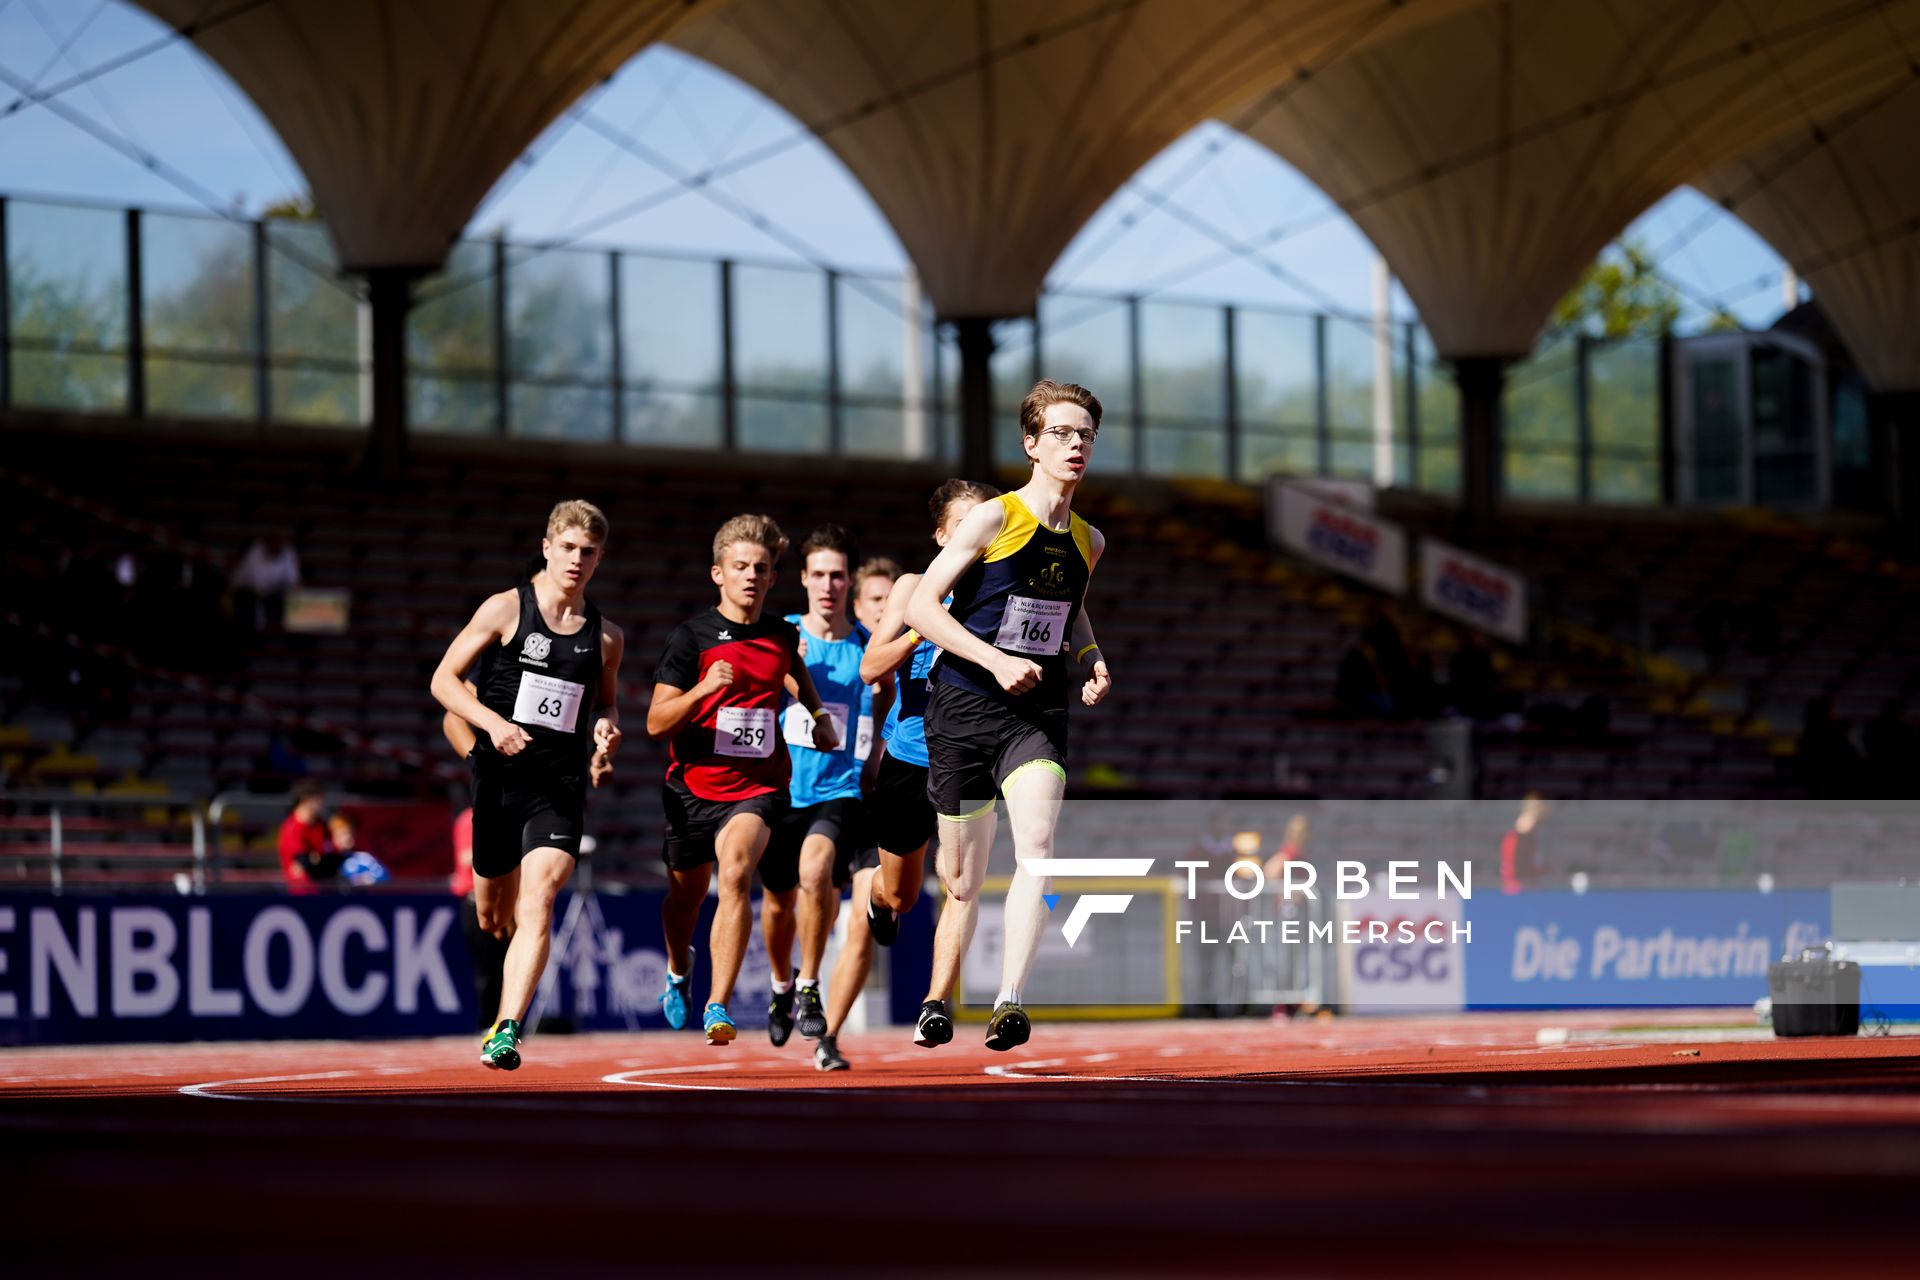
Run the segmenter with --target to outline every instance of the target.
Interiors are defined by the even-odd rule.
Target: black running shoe
[[[931,1048],[949,1043],[953,1036],[953,1025],[944,1000],[926,1000],[920,1008],[913,1040],[916,1045]]]
[[[880,946],[889,947],[896,941],[898,933],[898,918],[892,910],[880,908],[870,895],[867,907],[867,926],[875,942]]]
[[[816,1068],[821,1071],[840,1071],[849,1069],[851,1063],[837,1050],[836,1037],[829,1035],[820,1037],[816,1046],[814,1057]]]
[[[1028,1041],[1031,1030],[1030,1020],[1021,1005],[1008,1001],[997,1006],[989,1022],[985,1043],[990,1050],[1005,1052]]]
[[[827,1018],[817,985],[798,987],[796,991],[796,1026],[803,1037],[816,1040],[825,1035],[827,1028]]]
[[[795,1001],[795,989],[790,986],[787,991],[774,993],[769,1007],[768,1032],[771,1043],[776,1047],[784,1046],[794,1028],[793,1008]]]

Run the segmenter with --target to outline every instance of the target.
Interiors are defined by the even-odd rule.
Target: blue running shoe
[[[704,1028],[708,1044],[722,1045],[732,1043],[737,1033],[735,1025],[724,1005],[717,1003],[709,1003],[706,1007],[704,1017]]]
[[[691,1005],[690,976],[676,975],[669,973],[667,986],[659,998],[663,1013],[669,1027],[676,1030],[684,1029],[688,1024]]]

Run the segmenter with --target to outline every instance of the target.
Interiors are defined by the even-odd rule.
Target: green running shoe
[[[481,1051],[481,1062],[490,1069],[509,1071],[518,1069],[521,1064],[519,1049],[520,1037],[520,1022],[510,1019],[499,1020],[484,1042]]]

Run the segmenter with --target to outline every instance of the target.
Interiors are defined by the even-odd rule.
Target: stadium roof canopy
[[[1787,138],[1694,180],[1697,187],[1731,207],[1801,273],[1871,385],[1881,391],[1920,392],[1920,72],[1914,78],[1825,126],[1823,145],[1809,146],[1804,136]]]
[[[394,278],[437,266],[483,196],[536,137],[590,87],[652,42],[666,40],[729,71],[793,113],[845,162],[890,219],[941,316],[961,322],[963,461],[986,466],[988,318],[1029,313],[1049,267],[1090,215],[1157,153],[1202,120],[1218,118],[1262,141],[1314,179],[1374,240],[1460,373],[1467,507],[1487,511],[1496,487],[1500,369],[1530,348],[1552,305],[1605,243],[1665,192],[1690,181],[1727,201],[1811,282],[1877,390],[1920,389],[1920,330],[1914,323],[1920,180],[1910,147],[1920,120],[1920,0],[891,0],[234,0],[138,0],[192,37],[257,103],[303,169],[345,263],[368,274],[374,300],[376,423],[404,420],[397,365],[406,291]],[[1196,222],[1173,198],[1148,191],[1148,201]]]
[[[1912,217],[1920,212],[1920,171],[1900,144],[1916,134],[1920,0],[1050,0],[488,0],[267,0],[208,21],[208,0],[140,0],[173,25],[204,24],[194,38],[254,99],[303,169],[344,259],[354,268],[436,266],[483,196],[519,154],[586,89],[661,38],[730,71],[812,127],[857,176],[890,220],[943,316],[1017,315],[1029,310],[1048,269],[1090,215],[1153,156],[1204,119],[1226,118],[1300,168],[1361,226],[1403,282],[1444,356],[1516,356],[1528,350],[1555,300],[1607,241],[1665,192],[1690,181],[1727,200],[1808,279],[1876,382],[1920,385]]]

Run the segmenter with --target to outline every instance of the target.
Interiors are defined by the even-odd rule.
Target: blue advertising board
[[[1469,1008],[1600,1006],[1698,1006],[1751,1004],[1768,994],[1767,968],[1785,953],[1825,942],[1830,930],[1830,895],[1824,891],[1631,891],[1543,892],[1473,898],[1464,909],[1473,931],[1466,961],[1466,998]]]
[[[458,900],[448,896],[293,897],[68,897],[21,895],[0,898],[0,1044],[428,1035],[470,1031],[476,1017],[471,967],[458,919]]]
[[[374,895],[293,897],[67,896],[0,894],[0,1045],[302,1038],[369,1038],[463,1034],[475,1029],[477,1006],[472,958],[460,925],[460,901],[450,896]],[[555,904],[555,941],[538,1006],[544,1026],[561,1019],[577,1030],[659,1029],[666,1026],[657,1000],[667,977],[660,894],[593,894],[574,912],[570,893]],[[893,1020],[910,1024],[929,977],[932,909],[925,899],[901,923],[900,945],[879,953],[890,967]],[[769,965],[756,927],[731,1004],[740,1026],[764,1024]],[[710,982],[705,947],[694,951],[696,998],[704,1000]],[[693,936],[706,939],[712,899],[704,905]],[[864,917],[851,917],[848,925],[865,930]]]

